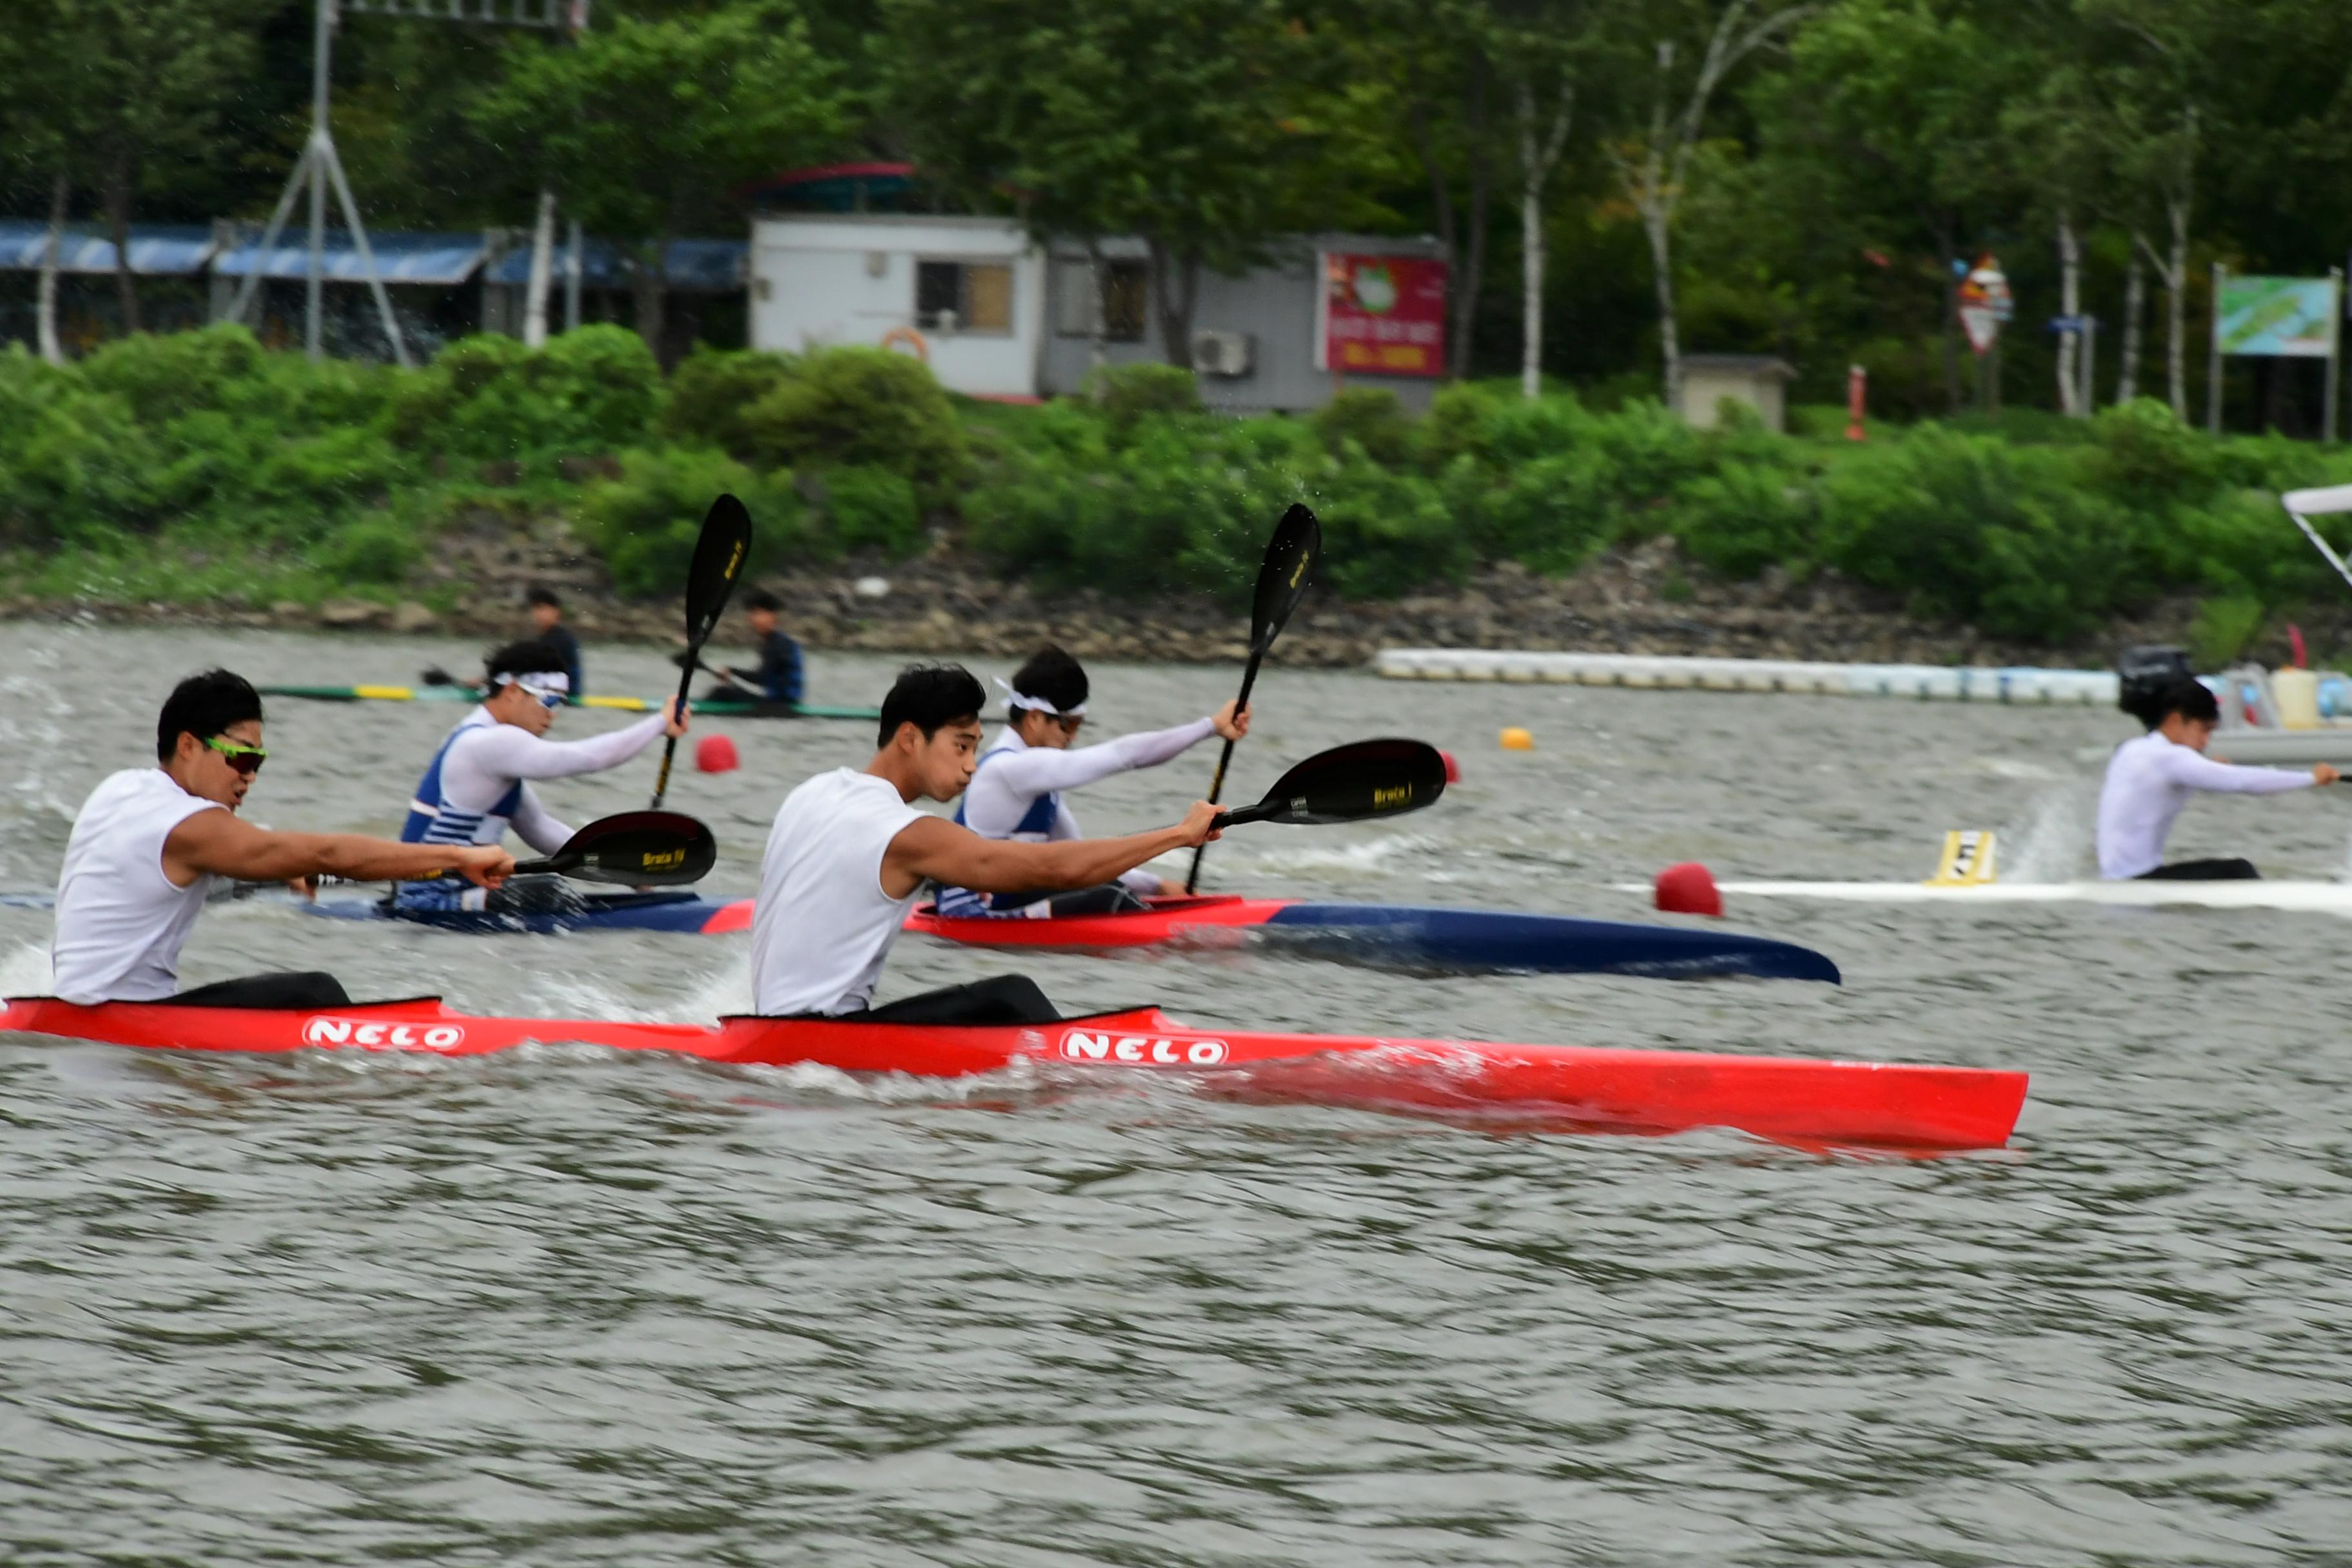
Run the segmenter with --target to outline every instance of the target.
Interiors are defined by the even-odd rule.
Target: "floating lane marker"
[[[1377,673],[1391,679],[1553,683],[1626,688],[1866,696],[2034,705],[2112,706],[2119,696],[2117,679],[2111,671],[1740,659],[1560,652],[1393,648],[1381,651],[1374,661]]]

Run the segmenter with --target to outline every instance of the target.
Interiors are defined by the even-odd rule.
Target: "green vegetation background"
[[[563,516],[630,596],[672,592],[711,495],[738,492],[759,521],[759,571],[836,561],[859,551],[901,559],[950,537],[995,571],[1144,599],[1177,591],[1242,597],[1267,522],[1296,499],[1318,510],[1330,543],[1329,584],[1351,599],[1391,598],[1503,559],[1564,574],[1611,544],[1671,534],[1699,566],[1731,578],[1834,570],[2004,640],[2064,642],[2168,591],[2205,595],[2206,657],[2227,657],[2273,609],[2323,596],[2334,586],[2278,509],[2281,488],[2352,480],[2352,456],[2273,437],[2207,438],[2145,399],[2076,423],[2044,415],[1877,429],[1863,445],[1840,439],[1835,422],[1784,437],[1745,424],[1695,433],[1647,399],[1599,408],[1563,392],[1529,402],[1495,386],[1452,385],[1416,420],[1384,392],[1352,392],[1312,418],[1216,416],[1202,411],[1189,373],[1142,365],[1108,376],[1090,397],[1020,409],[950,398],[918,362],[877,351],[837,348],[800,357],[701,351],[666,378],[635,333],[601,326],[562,336],[536,354],[498,335],[464,339],[416,371],[266,352],[240,327],[123,340],[62,368],[10,350],[0,371],[0,548],[17,594],[49,599],[267,605],[339,594],[436,595],[416,571],[439,533],[469,519]]]

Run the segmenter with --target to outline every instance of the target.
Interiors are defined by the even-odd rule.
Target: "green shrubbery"
[[[464,339],[415,372],[271,353],[234,327],[122,341],[61,369],[14,350],[0,354],[0,546],[31,591],[191,597],[400,591],[438,527],[480,510],[562,512],[630,595],[674,593],[711,497],[737,492],[758,520],[756,570],[865,550],[905,557],[941,526],[1002,570],[1135,597],[1202,590],[1243,602],[1268,526],[1295,500],[1315,506],[1327,531],[1326,582],[1349,597],[1394,596],[1502,557],[1563,574],[1612,544],[1671,534],[1693,561],[1729,577],[1832,570],[2007,638],[2069,638],[2163,591],[2209,595],[2208,642],[2240,641],[2267,613],[2330,587],[2275,505],[2279,489],[2352,479],[2352,458],[2273,437],[2206,438],[2145,400],[2083,423],[2037,419],[1875,428],[1868,443],[1768,435],[1748,420],[1701,434],[1639,398],[1602,410],[1561,394],[1529,402],[1496,386],[1446,386],[1417,419],[1391,393],[1357,387],[1309,418],[1212,416],[1189,374],[1151,364],[1102,372],[1085,395],[1027,410],[954,403],[917,360],[855,347],[794,356],[700,351],[665,380],[635,335],[601,326],[562,336],[536,354],[502,337]]]

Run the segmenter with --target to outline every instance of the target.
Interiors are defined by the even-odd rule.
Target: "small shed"
[[[1751,407],[1766,428],[1779,434],[1786,430],[1786,386],[1797,371],[1779,357],[1755,354],[1691,354],[1684,356],[1681,415],[1693,428],[1710,429],[1719,424],[1720,405],[1726,399]]]

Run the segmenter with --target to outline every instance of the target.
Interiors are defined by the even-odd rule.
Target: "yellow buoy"
[[[1530,751],[1534,749],[1534,738],[1528,729],[1517,727],[1507,727],[1501,730],[1499,736],[1499,744],[1502,749],[1515,751]]]

